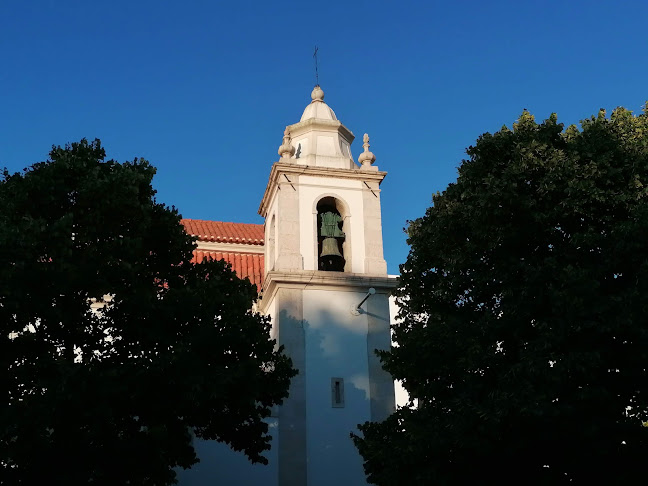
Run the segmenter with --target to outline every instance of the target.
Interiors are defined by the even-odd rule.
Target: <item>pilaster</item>
[[[363,194],[365,257],[365,273],[372,275],[387,275],[387,266],[383,256],[383,245],[381,215],[380,196],[379,182],[375,181],[365,181],[366,186]]]
[[[277,225],[277,231],[278,255],[275,267],[278,270],[299,270],[303,268],[303,260],[300,251],[300,230],[299,213],[300,209],[299,196],[297,189],[299,182],[299,174],[291,174],[289,179],[288,175],[283,174],[282,180],[278,180],[277,194],[278,202],[276,223]]]
[[[305,486],[307,482],[306,402],[305,339],[303,321],[303,295],[301,289],[291,288],[279,288],[276,294],[277,303],[275,319],[278,327],[278,344],[284,346],[285,352],[291,358],[293,366],[299,372],[291,381],[289,392],[289,398],[285,400],[278,413],[279,423],[278,460],[279,458],[278,481],[279,486]]]

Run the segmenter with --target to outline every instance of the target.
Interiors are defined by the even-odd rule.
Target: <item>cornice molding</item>
[[[354,273],[319,271],[302,271],[284,272],[271,271],[266,274],[262,290],[262,297],[259,302],[259,310],[263,313],[267,313],[267,306],[274,298],[278,288],[314,289],[352,291],[365,290],[371,287],[375,288],[378,293],[389,293],[398,286],[398,278],[392,276],[359,274]]]
[[[287,126],[287,130],[290,132],[293,139],[300,136],[309,129],[323,129],[327,131],[336,131],[339,133],[351,144],[355,138],[354,134],[338,120],[330,120],[314,118],[310,118],[303,121]]]
[[[277,162],[273,164],[265,192],[259,207],[258,213],[265,218],[268,208],[268,206],[274,192],[279,184],[279,177],[284,174],[307,175],[317,177],[321,177],[347,179],[376,182],[381,183],[387,174],[385,171],[356,169],[348,169],[300,165],[295,163]],[[298,185],[298,183],[291,181],[292,186]],[[285,184],[290,184],[287,180]]]

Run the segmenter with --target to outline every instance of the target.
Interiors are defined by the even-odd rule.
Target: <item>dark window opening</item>
[[[344,408],[344,382],[342,378],[331,378],[331,391],[332,407],[337,408]]]
[[[345,234],[342,230],[343,220],[342,216],[337,208],[335,199],[331,197],[325,197],[317,204],[318,260],[318,270],[343,272],[345,264],[343,245],[345,238]]]

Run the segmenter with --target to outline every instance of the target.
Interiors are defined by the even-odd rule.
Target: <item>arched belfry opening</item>
[[[344,217],[343,207],[337,199],[333,197],[324,197],[317,204],[317,216],[318,270],[329,271],[344,272],[346,261],[344,253],[346,248],[345,242],[347,236],[343,230]]]

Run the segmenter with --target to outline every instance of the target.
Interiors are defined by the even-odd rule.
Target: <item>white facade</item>
[[[390,375],[383,370],[374,351],[390,347],[390,312],[389,295],[397,280],[388,277],[383,256],[379,186],[386,174],[370,164],[376,159],[368,150],[368,138],[365,134],[365,152],[360,156],[361,166],[356,165],[351,156],[350,146],[354,137],[324,102],[322,89],[316,87],[299,123],[287,127],[279,152],[281,159],[273,165],[259,212],[265,219],[265,278],[259,310],[273,317],[272,336],[291,358],[299,373],[292,381],[289,395],[272,420],[273,442],[269,466],[234,466],[233,453],[223,445],[201,443],[198,448],[202,464],[180,476],[181,484],[215,484],[301,486],[366,485],[362,461],[349,437],[361,422],[384,420],[394,409],[394,385]],[[323,204],[337,212],[344,235],[339,247],[344,259],[343,271],[324,271],[319,255],[323,238],[318,229],[318,213]]]

